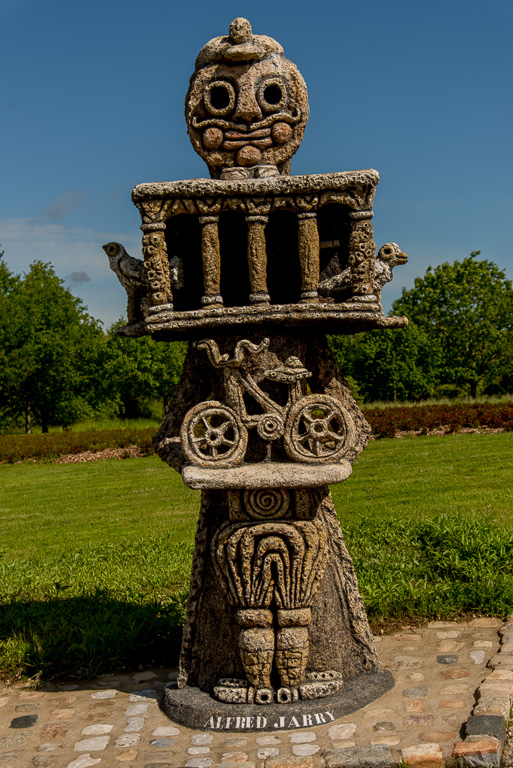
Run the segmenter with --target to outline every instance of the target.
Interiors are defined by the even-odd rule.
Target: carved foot
[[[249,685],[257,691],[264,690],[271,690],[271,683],[270,678],[271,674],[275,643],[274,631],[272,627],[272,613],[266,609],[238,610],[237,619],[240,626],[239,643],[240,656]]]
[[[322,698],[336,694],[343,688],[344,682],[341,674],[335,671],[327,671],[323,672],[312,672],[307,674],[305,682],[299,686],[299,691],[301,699],[317,699]]]

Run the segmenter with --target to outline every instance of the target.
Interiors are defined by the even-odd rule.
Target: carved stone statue
[[[214,38],[200,50],[186,99],[186,119],[191,142],[208,166],[211,179],[143,184],[133,189],[133,199],[142,215],[144,263],[130,258],[118,243],[103,246],[129,297],[128,325],[119,331],[127,335],[150,334],[163,341],[187,338],[191,343],[171,407],[154,441],[158,455],[181,474],[186,485],[203,490],[177,686],[166,689],[163,705],[170,718],[197,728],[241,730],[305,727],[330,721],[370,702],[394,684],[391,675],[380,668],[355,576],[328,486],[349,478],[353,463],[368,441],[370,430],[330,352],[324,333],[351,333],[368,329],[405,326],[406,319],[383,316],[380,290],[392,277],[392,268],[408,260],[395,243],[388,243],[376,253],[372,224],[372,203],[379,175],[373,170],[290,177],[290,160],[301,142],[308,117],[307,89],[299,72],[272,38],[254,34],[247,19],[234,19],[227,36]]]

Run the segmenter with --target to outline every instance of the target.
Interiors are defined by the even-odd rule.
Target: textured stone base
[[[346,683],[343,689],[339,694],[321,699],[294,702],[290,704],[255,705],[227,704],[215,700],[207,693],[195,688],[166,688],[161,707],[170,719],[185,726],[202,730],[221,730],[229,732],[290,730],[311,727],[323,724],[328,724],[365,706],[381,696],[394,686],[394,678],[387,669],[363,674]]]

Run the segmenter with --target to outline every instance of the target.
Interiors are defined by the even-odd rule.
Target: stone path
[[[123,765],[147,768],[314,768],[362,765],[362,753],[367,768],[384,768],[392,762],[428,768],[452,764],[454,743],[461,740],[460,731],[475,706],[475,691],[490,673],[485,664],[499,651],[501,621],[494,619],[476,619],[463,623],[433,622],[421,629],[404,627],[401,631],[375,638],[382,665],[393,672],[397,685],[387,694],[358,712],[333,722],[272,732],[237,733],[222,731],[198,732],[171,723],[158,707],[158,699],[165,685],[176,677],[176,670],[155,669],[119,676],[102,676],[84,685],[45,686],[35,691],[20,684],[0,689],[0,768],[110,768]]]

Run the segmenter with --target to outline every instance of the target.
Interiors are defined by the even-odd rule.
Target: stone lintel
[[[136,186],[132,192],[132,201],[136,203],[152,200],[195,199],[199,197],[216,198],[278,196],[302,195],[316,193],[354,191],[367,202],[366,208],[371,208],[375,189],[379,181],[379,173],[372,169],[355,171],[291,176],[282,176],[259,179],[218,180],[205,178],[199,179],[143,183]]]
[[[194,489],[217,489],[222,490],[244,488],[250,489],[267,488],[299,488],[323,486],[341,482],[348,478],[353,470],[351,466],[346,460],[336,464],[309,464],[269,462],[263,462],[256,464],[245,464],[233,467],[217,469],[205,468],[188,465],[182,470],[182,477],[185,484]]]

